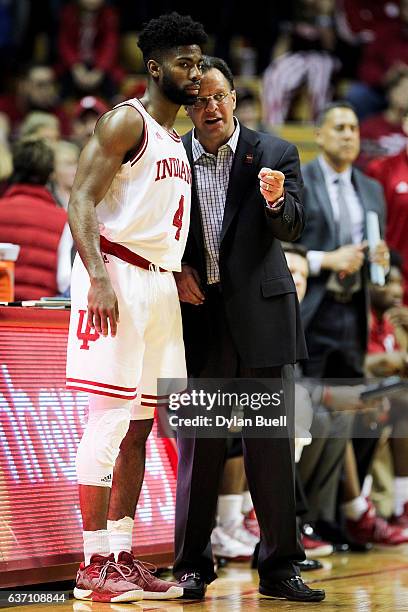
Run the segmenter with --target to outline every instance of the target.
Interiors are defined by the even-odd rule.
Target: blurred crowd
[[[346,241],[339,247],[315,247],[323,241],[310,214],[303,244],[285,248],[289,267],[304,303],[305,325],[315,366],[324,355],[322,340],[340,347],[329,364],[303,373],[320,378],[406,377],[408,340],[408,65],[408,0],[296,0],[252,5],[248,14],[247,7],[225,0],[215,10],[177,3],[172,8],[202,20],[211,37],[210,52],[229,61],[238,76],[252,79],[253,86],[238,90],[237,116],[246,126],[267,131],[296,119],[296,109],[302,99],[310,122],[317,122],[316,145],[329,156],[336,155],[335,145],[345,138],[349,153],[347,167],[360,169],[362,177],[383,202],[377,212],[383,220],[385,241],[391,255],[383,286],[367,281],[364,301],[331,297],[324,313],[332,328],[311,329],[307,313],[321,278],[326,282],[330,271],[339,271],[346,258],[358,273],[367,265],[367,253]],[[3,69],[0,85],[0,242],[12,242],[22,246],[15,273],[15,299],[20,300],[69,294],[69,278],[74,249],[67,222],[67,206],[80,152],[92,133],[99,116],[124,98],[143,95],[143,64],[125,53],[131,39],[130,53],[137,53],[136,36],[144,21],[167,10],[161,3],[99,0],[43,0],[40,12],[34,0],[0,0],[0,53]],[[372,544],[392,547],[408,541],[408,418],[406,398],[365,402],[361,400],[361,383],[336,385],[323,383],[308,390],[312,440],[299,454],[297,467],[299,519],[307,555],[314,558],[345,549],[365,550]],[[219,504],[219,522],[214,533],[214,549],[219,557],[229,559],[250,557],[260,535],[244,479],[241,454],[232,449],[225,470]],[[356,110],[357,128],[324,135],[318,120],[329,100],[344,99]],[[334,322],[348,310],[355,313],[360,327],[357,337],[339,340]],[[362,358],[361,368],[344,361],[340,349],[347,341]],[[331,252],[330,262],[315,264],[317,251]],[[309,195],[313,181],[306,171],[305,180]]]

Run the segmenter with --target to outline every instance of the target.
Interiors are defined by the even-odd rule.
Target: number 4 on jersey
[[[182,226],[182,222],[184,210],[184,196],[183,194],[180,198],[179,205],[177,210],[175,213],[173,220],[173,226],[178,227],[177,231],[175,235],[175,239],[178,240],[180,239],[180,234]]]

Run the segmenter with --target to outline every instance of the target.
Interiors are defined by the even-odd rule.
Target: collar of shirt
[[[192,150],[193,162],[195,163],[204,155],[213,157],[217,157],[216,156],[206,151],[205,150],[195,135],[195,128],[192,135]],[[235,154],[237,146],[239,136],[240,132],[240,126],[239,122],[235,116],[234,117],[235,129],[229,140],[225,144],[220,147],[218,152],[227,147]]]
[[[340,177],[343,179],[344,184],[351,184],[352,172],[352,166],[350,165],[347,169],[340,173],[336,171],[330,166],[321,154],[318,159],[325,179],[326,183],[331,184],[336,183]]]

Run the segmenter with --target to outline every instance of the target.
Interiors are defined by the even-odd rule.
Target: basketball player
[[[200,46],[207,40],[202,26],[188,17],[173,13],[150,21],[140,34],[139,42],[149,75],[148,89],[145,98],[127,100],[102,117],[81,156],[69,206],[69,221],[79,254],[74,263],[72,278],[72,305],[67,358],[67,386],[89,393],[89,418],[77,454],[76,463],[84,536],[85,561],[79,568],[74,595],[80,599],[99,601],[136,601],[140,599],[168,599],[182,596],[183,590],[179,585],[154,578],[150,568],[135,559],[131,553],[133,519],[143,479],[146,441],[152,427],[154,411],[163,399],[157,389],[157,379],[184,379],[186,375],[178,295],[172,271],[181,270],[181,260],[188,231],[190,205],[191,171],[181,140],[172,127],[180,105],[194,102],[199,92],[202,57]]]

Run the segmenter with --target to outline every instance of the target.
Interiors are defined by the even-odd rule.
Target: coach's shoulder
[[[297,147],[292,143],[280,137],[270,133],[262,132],[255,132],[258,136],[261,146],[266,149],[272,149],[276,152],[286,153],[297,153]]]

